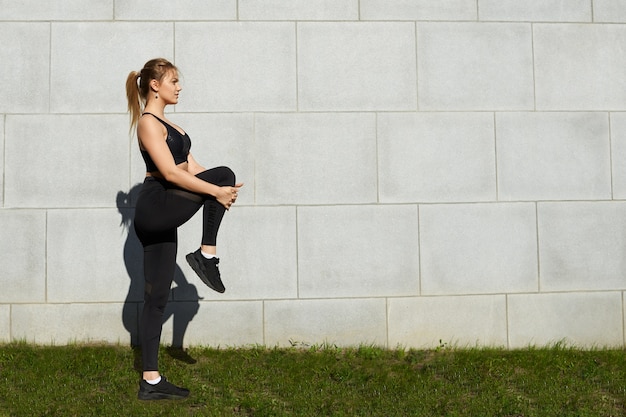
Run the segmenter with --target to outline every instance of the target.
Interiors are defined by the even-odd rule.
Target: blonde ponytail
[[[131,130],[136,126],[141,115],[141,111],[144,104],[145,104],[140,93],[138,82],[140,75],[137,71],[133,71],[129,73],[126,82],[126,92],[128,104],[128,110],[130,114],[130,128]]]

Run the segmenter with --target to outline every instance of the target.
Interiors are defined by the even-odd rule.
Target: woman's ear
[[[152,79],[150,82],[150,87],[153,91],[158,92],[159,84],[159,83],[156,79]]]

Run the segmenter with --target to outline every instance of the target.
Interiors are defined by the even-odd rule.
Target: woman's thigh
[[[202,207],[204,200],[202,196],[176,188],[169,188],[160,184],[145,184],[139,195],[135,210],[135,225],[138,230],[145,233],[158,233],[177,228],[186,222]]]
[[[222,186],[234,186],[235,182],[235,175],[233,171],[229,168],[224,166],[212,168],[195,175],[199,178],[205,181],[215,185]]]

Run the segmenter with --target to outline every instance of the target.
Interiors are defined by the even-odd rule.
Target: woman
[[[228,167],[220,167],[207,170],[198,164],[190,152],[191,141],[185,131],[167,119],[164,113],[166,105],[176,105],[181,90],[177,68],[167,60],[159,58],[148,61],[140,72],[131,72],[127,78],[126,89],[132,129],[136,126],[140,150],[146,165],[146,176],[136,204],[134,224],[137,235],[144,248],[144,306],[140,323],[140,335],[142,347],[143,372],[138,397],[145,400],[186,398],[190,390],[173,385],[160,375],[158,368],[158,357],[163,315],[167,303],[176,265],[177,241],[177,228],[186,222],[202,207],[203,211],[203,230],[200,248],[186,256],[187,261],[206,285],[219,292],[225,292],[218,268],[219,260],[216,256],[216,237],[223,215],[236,201],[241,183],[235,183],[235,175]]]

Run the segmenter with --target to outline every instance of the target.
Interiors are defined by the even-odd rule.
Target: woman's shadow
[[[116,200],[118,210],[121,216],[120,226],[127,237],[124,245],[123,258],[130,282],[128,293],[123,307],[122,321],[130,336],[130,344],[135,354],[135,361],[134,366],[137,371],[141,371],[141,356],[139,332],[139,325],[143,302],[144,279],[143,272],[143,249],[135,232],[133,222],[135,204],[141,185],[136,183],[129,192],[119,191]],[[193,363],[197,361],[189,356],[183,348],[184,337],[189,324],[199,310],[199,295],[196,287],[188,282],[180,267],[177,264],[173,282],[177,285],[172,288],[169,301],[163,319],[164,324],[172,316],[173,323],[172,344],[166,347],[167,353],[174,358],[189,363]]]

